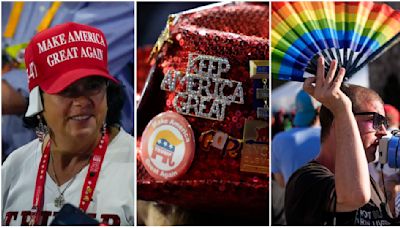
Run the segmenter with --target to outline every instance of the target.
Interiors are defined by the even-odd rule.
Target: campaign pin
[[[269,73],[269,60],[251,60],[249,61],[250,69],[250,78],[253,79],[265,79],[268,77]]]
[[[243,137],[244,143],[241,153],[240,171],[245,172],[259,173],[264,174],[268,174],[268,140],[269,136],[268,125],[267,121],[257,120],[252,120],[246,119],[245,124]]]
[[[86,196],[88,195],[84,196],[83,200],[86,202],[88,202],[90,200],[88,196]]]
[[[193,160],[195,149],[195,143],[194,134],[190,126],[190,125],[184,117],[177,113],[169,111],[170,112],[164,112],[158,115],[151,120],[146,127],[143,133],[140,154],[144,166],[148,173],[156,180],[164,181],[175,180],[184,175],[189,168]]]

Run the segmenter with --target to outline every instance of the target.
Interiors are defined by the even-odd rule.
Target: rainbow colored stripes
[[[400,34],[400,12],[394,10],[388,5],[369,2],[272,2],[272,27],[271,36],[272,64],[271,71],[274,78],[286,80],[304,81],[304,77],[307,73],[314,74],[317,67],[311,62],[315,55],[324,55],[328,63],[333,59],[337,59],[342,67],[346,68],[348,78],[363,66],[385,50],[387,46],[399,40]]]

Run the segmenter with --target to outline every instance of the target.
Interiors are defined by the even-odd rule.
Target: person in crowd
[[[34,132],[24,127],[22,119],[28,106],[27,101],[29,94],[28,84],[26,82],[26,73],[24,63],[24,49],[31,38],[37,33],[46,28],[70,21],[93,26],[102,30],[107,38],[109,49],[109,70],[112,75],[119,80],[123,88],[124,100],[121,117],[121,124],[125,131],[133,135],[133,115],[134,111],[133,92],[133,73],[134,21],[134,2],[17,2],[2,2],[2,9],[2,61],[2,161],[4,161],[11,152],[32,140],[36,137]],[[119,32],[114,32],[117,27]]]
[[[400,116],[399,112],[395,106],[389,104],[385,104],[384,107],[384,108],[388,122],[389,127],[388,128],[387,130],[390,132],[393,130],[399,130],[399,126]]]
[[[49,225],[61,208],[69,203],[100,222],[109,225],[134,225],[134,139],[120,125],[121,112],[123,101],[121,84],[108,72],[108,47],[106,38],[102,31],[96,28],[82,24],[68,22],[43,31],[33,37],[25,50],[25,64],[27,69],[29,93],[28,109],[25,114],[25,125],[36,129],[40,137],[14,151],[5,161],[2,167],[2,225]],[[78,219],[73,215],[66,215],[70,219]]]
[[[293,123],[295,127],[277,134],[272,140],[271,163],[271,171],[273,175],[272,188],[273,189],[272,193],[273,205],[272,209],[274,225],[285,225],[284,209],[284,188],[291,174],[296,170],[314,158],[318,154],[320,145],[320,130],[318,116],[318,111],[319,107],[318,102],[309,95],[302,89],[296,96],[295,102],[296,112]]]
[[[318,113],[319,106],[318,102],[303,90],[301,90],[296,96],[295,104],[296,106],[296,113],[294,119],[294,127],[287,131],[284,131],[277,134],[272,141],[271,156],[271,170],[274,178],[281,187],[285,187],[288,180],[292,173],[315,157],[319,153],[320,145],[320,131]]]
[[[285,212],[288,225],[352,225],[356,224],[363,225],[388,225],[394,223],[384,195],[378,185],[370,176],[368,170],[368,162],[375,161],[375,152],[379,143],[379,139],[386,135],[387,122],[385,116],[383,100],[372,90],[359,86],[346,84],[342,84],[345,73],[345,69],[341,67],[336,76],[337,61],[332,61],[326,77],[324,67],[324,57],[319,57],[316,77],[306,78],[303,89],[322,104],[320,112],[321,130],[321,147],[319,155],[313,160],[295,172],[287,182],[285,197]]]
[[[271,220],[272,225],[286,225],[285,213],[284,208],[284,198],[285,190],[278,184],[274,178],[271,181],[271,187],[272,203],[271,205],[272,213],[271,217],[272,221]]]

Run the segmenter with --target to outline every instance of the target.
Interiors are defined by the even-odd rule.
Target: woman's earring
[[[45,137],[48,133],[49,131],[47,125],[43,124],[43,122],[40,116],[41,115],[37,115],[37,119],[39,120],[39,125],[35,128],[35,132],[40,141],[40,142],[44,142],[43,141]]]
[[[104,135],[105,134],[107,129],[107,125],[105,121],[102,128],[102,135]]]

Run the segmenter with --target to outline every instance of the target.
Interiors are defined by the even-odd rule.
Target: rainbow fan
[[[315,75],[318,56],[322,55],[325,59],[326,72],[332,60],[337,59],[339,66],[346,68],[346,80],[367,64],[376,58],[386,50],[400,40],[400,12],[393,9],[389,5],[370,2],[327,2],[272,2],[271,60],[272,62],[271,70],[273,78],[282,80],[301,81],[310,76]]]

